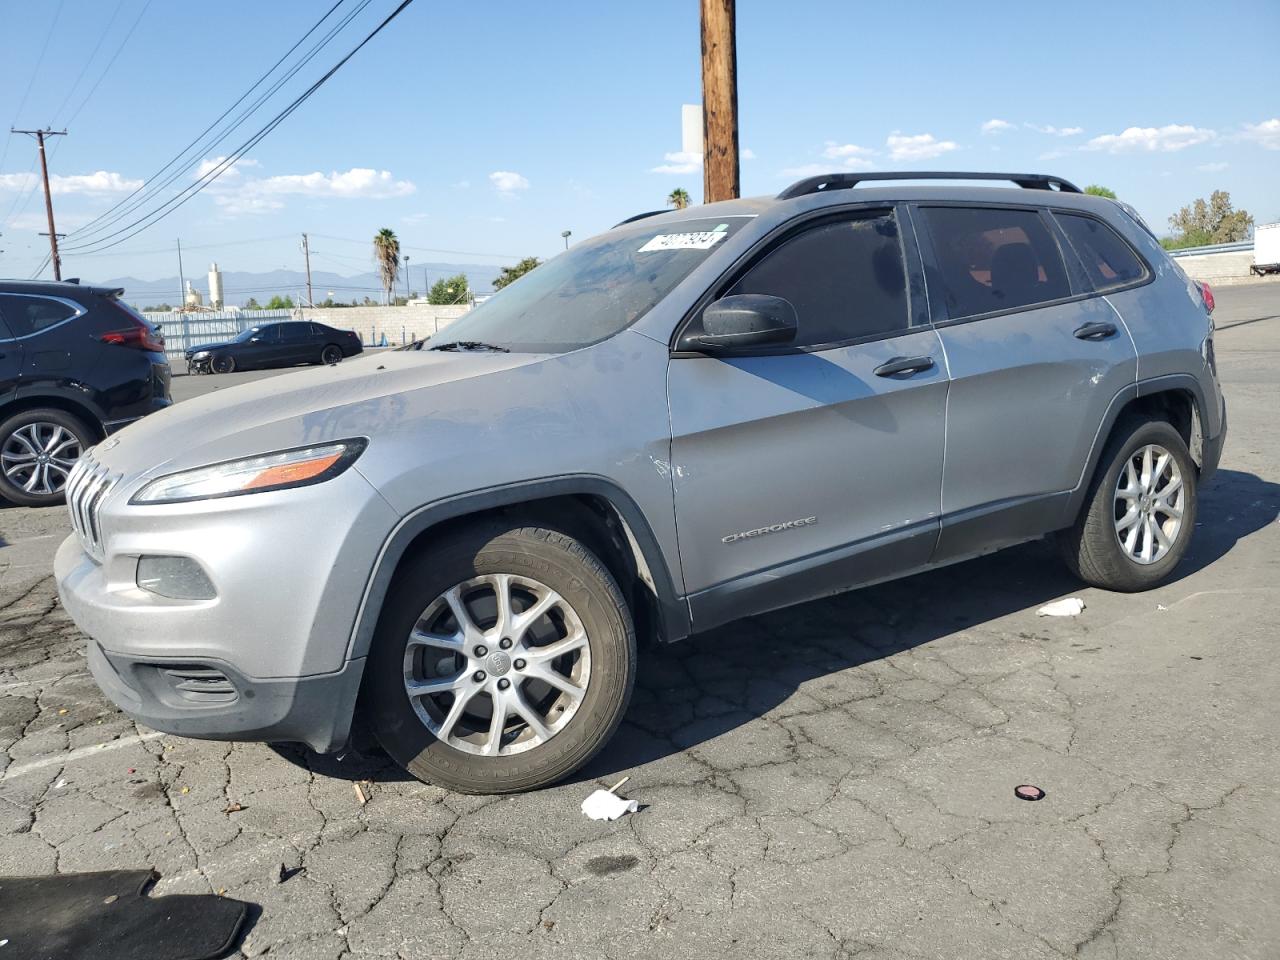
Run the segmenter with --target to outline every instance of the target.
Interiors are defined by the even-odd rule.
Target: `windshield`
[[[251,338],[261,332],[262,327],[252,327],[242,331],[233,338],[231,342],[246,342]]]
[[[565,253],[533,269],[433,337],[433,342],[478,342],[521,352],[564,352],[599,342],[628,327],[652,308],[716,248],[748,221],[737,216],[688,220],[605,234],[581,243]]]

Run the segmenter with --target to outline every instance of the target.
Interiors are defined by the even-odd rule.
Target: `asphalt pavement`
[[[68,525],[61,510],[0,510],[0,876],[153,866],[162,874],[155,893],[220,892],[261,906],[240,951],[272,958],[569,957],[1150,958],[1276,958],[1280,952],[1280,766],[1276,763],[1279,699],[1280,443],[1280,282],[1218,290],[1217,357],[1230,408],[1231,432],[1218,478],[1204,490],[1192,551],[1171,582],[1149,594],[1121,595],[1080,587],[1043,543],[749,620],[644,656],[636,698],[619,735],[585,773],[560,787],[508,798],[471,798],[409,780],[378,758],[321,757],[293,748],[191,741],[138,728],[102,698],[85,671],[81,636],[57,603],[48,563]],[[611,824],[588,821],[578,807],[589,791],[624,775],[641,811]],[[1038,606],[1066,595],[1085,599],[1078,618],[1036,618]],[[223,387],[241,375],[176,379],[176,397]],[[1023,782],[1046,791],[1039,803],[1014,798]]]

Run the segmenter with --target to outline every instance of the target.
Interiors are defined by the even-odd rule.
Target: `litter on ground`
[[[628,813],[636,813],[640,807],[636,801],[618,797],[615,792],[628,781],[629,777],[625,777],[608,790],[597,789],[582,802],[582,810],[591,820],[615,820]]]
[[[1070,597],[1049,603],[1036,610],[1037,616],[1050,616],[1059,617],[1079,615],[1086,606],[1083,600],[1077,597]]]

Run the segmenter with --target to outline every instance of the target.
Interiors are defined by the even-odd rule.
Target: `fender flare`
[[[487,488],[447,498],[421,506],[403,518],[385,539],[366,584],[350,638],[346,660],[368,656],[383,604],[393,576],[410,544],[422,533],[443,522],[490,509],[517,506],[532,501],[567,495],[593,495],[605,500],[617,513],[631,533],[650,573],[658,603],[660,636],[668,640],[681,639],[690,633],[690,616],[687,601],[676,589],[666,557],[644,513],[630,496],[613,481],[599,475],[568,475]]]

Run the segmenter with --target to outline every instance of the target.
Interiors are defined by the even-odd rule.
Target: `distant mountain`
[[[224,295],[228,304],[241,306],[251,297],[265,304],[273,295],[290,296],[297,302],[300,293],[305,296],[306,272],[291,270],[275,270],[268,272],[223,271]],[[362,301],[365,296],[379,301],[382,296],[381,283],[376,273],[370,272],[345,277],[328,271],[312,270],[313,299],[318,303],[331,295],[333,300],[343,302]],[[489,293],[500,269],[491,265],[436,263],[411,263],[410,271],[413,291],[425,296],[424,269],[432,284],[441,278],[465,273],[474,292]],[[140,307],[166,303],[177,305],[180,299],[181,284],[176,276],[151,281],[128,277],[103,280],[100,285],[124,287],[124,300]],[[185,276],[208,301],[207,272],[198,272]],[[404,294],[404,282],[402,278],[397,285],[400,295]],[[86,277],[84,283],[99,283]]]

